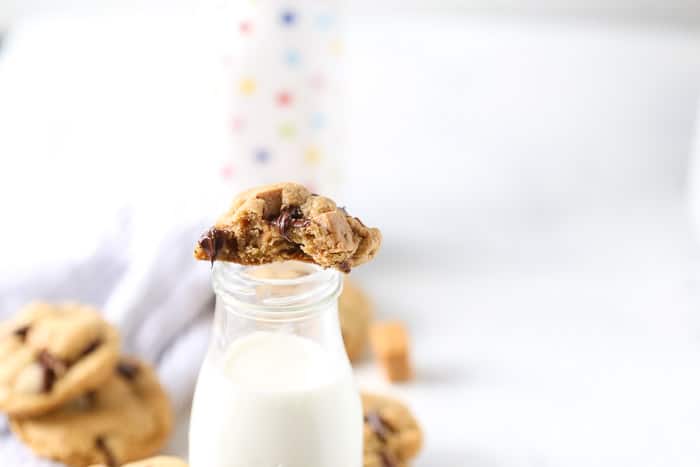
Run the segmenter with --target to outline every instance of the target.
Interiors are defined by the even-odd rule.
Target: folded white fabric
[[[104,311],[106,319],[118,327],[123,337],[123,352],[139,356],[154,365],[172,400],[176,413],[187,413],[201,361],[205,353],[213,316],[213,293],[210,286],[210,264],[195,261],[192,255],[193,245],[205,227],[205,222],[168,221],[176,217],[143,207],[130,213],[128,221],[107,232],[95,250],[73,261],[16,272],[6,269],[0,270],[0,320],[9,317],[24,303],[34,299],[57,300],[79,300],[94,304]],[[25,466],[51,466],[56,464],[40,462],[10,434],[6,424],[0,421],[0,465]]]
[[[210,285],[208,264],[195,261],[192,255],[193,245],[204,229],[205,222],[175,223],[169,226],[167,218],[154,216],[150,210],[134,222],[135,234],[131,244],[128,267],[105,302],[104,309],[106,318],[118,326],[122,333],[124,351],[138,356],[155,365],[178,410],[189,404],[199,366],[206,347],[213,308],[213,293]]]

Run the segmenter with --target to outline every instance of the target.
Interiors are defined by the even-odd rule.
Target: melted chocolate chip
[[[381,451],[380,451],[379,455],[382,461],[382,467],[396,467],[396,463],[394,461],[387,452]]]
[[[65,369],[66,365],[63,361],[46,350],[44,349],[39,353],[38,358],[39,363],[43,366],[49,368],[53,369],[57,371]]]
[[[139,371],[138,365],[126,361],[122,361],[118,363],[116,370],[119,374],[124,378],[130,381],[134,379],[137,375]]]
[[[303,213],[298,206],[289,206],[283,209],[282,209],[279,215],[273,222],[282,236],[287,240],[291,242],[291,240],[288,235],[290,228],[300,228],[310,225],[310,220],[303,217]]]
[[[94,405],[96,403],[97,399],[97,392],[95,391],[90,391],[86,393],[85,393],[84,397],[86,400],[90,405]]]
[[[117,467],[118,463],[114,454],[109,448],[106,443],[104,438],[102,436],[98,436],[95,440],[95,445],[98,450],[102,453],[104,458],[104,462],[107,467]]]
[[[54,370],[50,368],[46,367],[42,367],[43,369],[43,378],[42,391],[45,393],[50,393],[55,383],[56,379],[56,374]]]
[[[215,228],[212,228],[204,234],[199,240],[199,244],[202,249],[207,255],[208,259],[210,259],[212,265],[224,244],[224,237],[223,232]]]
[[[30,329],[30,325],[27,325],[14,330],[13,334],[19,338],[23,342],[25,341],[28,333]]]
[[[370,427],[381,442],[386,442],[387,438],[389,434],[395,432],[394,428],[383,419],[377,411],[371,411],[366,414],[364,418],[365,422],[369,424]]]
[[[346,273],[350,273],[351,271],[351,267],[349,262],[348,261],[344,261],[339,264],[338,265],[338,269],[342,272]]]
[[[46,350],[42,350],[38,355],[37,360],[43,370],[43,383],[42,388],[43,392],[47,393],[51,391],[56,381],[57,374],[66,368],[66,366],[64,362],[51,354]]]
[[[76,409],[84,411],[91,410],[95,406],[97,399],[97,393],[94,391],[90,391],[77,398],[71,402],[71,406]]]
[[[78,359],[82,358],[88,355],[93,352],[102,344],[102,340],[100,339],[96,339],[87,346],[81,353]]]

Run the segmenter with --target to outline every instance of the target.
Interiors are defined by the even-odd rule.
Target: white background
[[[697,466],[700,462],[700,281],[696,272],[696,242],[687,217],[686,185],[700,91],[700,33],[692,27],[676,27],[677,21],[615,22],[587,19],[441,15],[371,16],[364,9],[350,22],[348,39],[350,159],[345,162],[344,203],[385,232],[385,248],[375,264],[354,273],[376,299],[381,316],[405,319],[413,332],[417,381],[389,388],[370,363],[358,368],[361,385],[397,394],[409,401],[424,425],[428,443],[416,466]],[[7,263],[28,261],[22,245],[51,246],[45,235],[19,229],[40,219],[48,226],[79,224],[98,231],[122,202],[178,186],[182,197],[207,185],[207,177],[193,177],[191,168],[216,150],[216,95],[204,34],[179,18],[129,20],[127,35],[120,18],[87,23],[73,18],[70,23],[31,23],[17,30],[0,61],[0,194]],[[72,255],[86,238],[61,238],[62,249],[45,248],[56,260]],[[172,449],[182,450],[182,431]]]

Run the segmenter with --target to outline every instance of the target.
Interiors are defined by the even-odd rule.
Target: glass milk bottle
[[[339,326],[337,300],[343,283],[339,272],[300,262],[288,262],[249,267],[215,261],[213,268],[213,284],[216,295],[216,311],[212,341],[198,380],[193,406],[190,433],[190,466],[196,467],[357,467],[362,465],[362,412],[360,398],[353,381],[351,366],[345,352]]]

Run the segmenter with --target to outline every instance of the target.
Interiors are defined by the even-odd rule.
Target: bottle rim
[[[329,304],[335,303],[342,290],[343,281],[339,271],[332,269],[326,269],[314,264],[297,261],[289,261],[261,265],[247,266],[226,262],[215,261],[212,267],[212,284],[217,300],[223,301],[228,312],[246,316],[258,320],[289,321],[308,317],[328,308]]]

